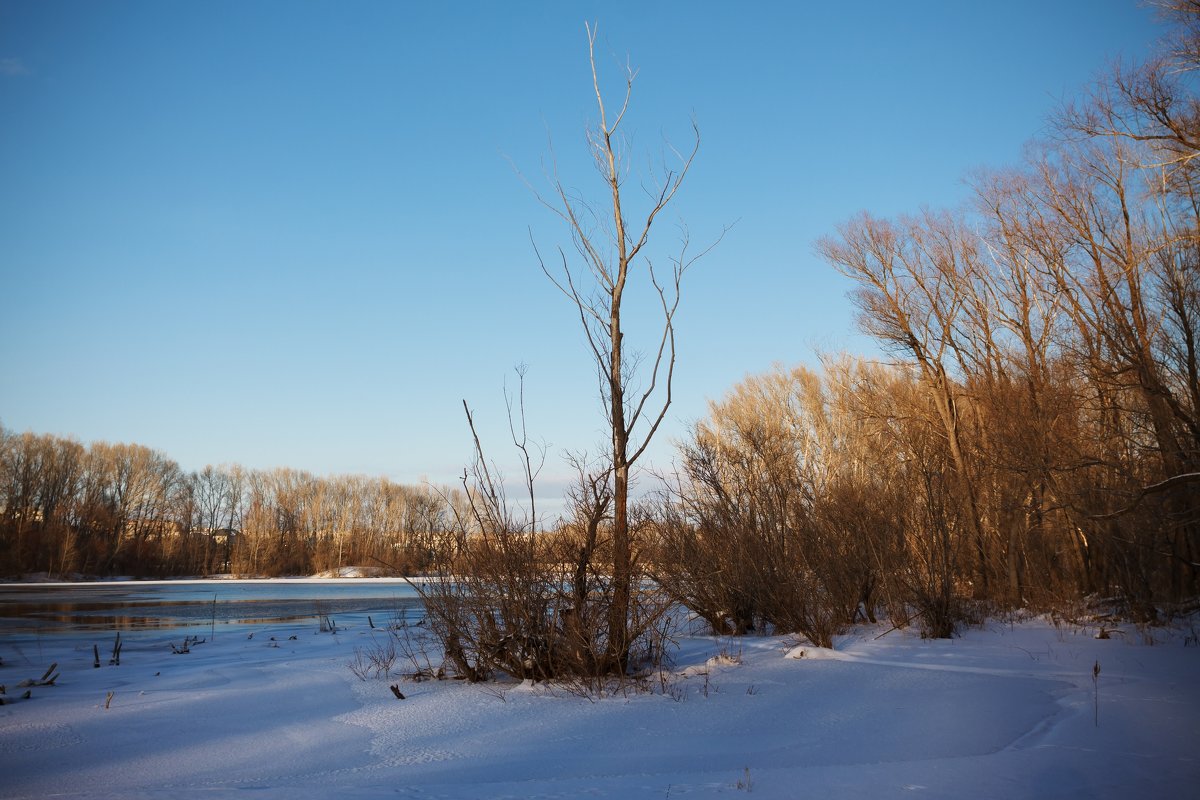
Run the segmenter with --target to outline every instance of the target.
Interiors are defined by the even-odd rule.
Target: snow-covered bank
[[[781,638],[721,639],[685,637],[665,690],[593,701],[542,687],[441,682],[401,683],[406,700],[395,700],[385,679],[361,681],[346,667],[356,649],[383,635],[347,618],[334,636],[311,625],[218,629],[216,638],[174,655],[184,633],[140,632],[128,636],[119,666],[93,667],[92,641],[78,634],[47,638],[18,648],[0,642],[0,681],[11,688],[57,661],[62,675],[54,687],[33,687],[33,698],[0,707],[0,795],[7,797],[174,797],[242,795],[246,789],[263,798],[370,797],[470,798],[531,797],[803,797],[1191,797],[1200,778],[1195,742],[1200,729],[1200,649],[1191,630],[1158,633],[1159,643],[1148,646],[1135,628],[1098,641],[1085,629],[1057,629],[1045,622],[995,623],[952,641],[923,641],[908,632],[863,629],[838,641],[836,651],[818,651]],[[1092,668],[1100,663],[1098,727]]]

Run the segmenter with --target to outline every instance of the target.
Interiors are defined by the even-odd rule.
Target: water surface
[[[0,584],[0,637],[18,634],[191,628],[317,620],[322,616],[363,622],[371,615],[375,624],[386,624],[398,618],[410,620],[420,617],[421,605],[418,593],[402,579],[279,579],[275,580],[130,581],[40,584]]]

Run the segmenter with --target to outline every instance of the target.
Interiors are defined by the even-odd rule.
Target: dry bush
[[[925,635],[948,636],[971,615],[963,576],[971,571],[964,555],[974,538],[974,528],[964,524],[961,487],[926,397],[906,372],[852,363],[831,364],[826,378],[801,369],[748,379],[713,409],[681,449],[684,471],[663,509],[658,558],[660,583],[671,596],[706,620],[717,634],[740,634],[768,626],[777,631],[799,633],[818,645],[829,646],[837,632],[861,618],[872,622],[881,604],[898,625],[918,617]]]
[[[614,675],[614,664],[608,659],[607,620],[613,592],[607,578],[595,572],[592,562],[564,560],[581,552],[569,536],[492,531],[471,536],[450,573],[418,586],[426,605],[427,625],[439,641],[449,671],[471,681],[487,680],[503,674],[519,680],[577,681],[596,685]],[[659,591],[643,581],[632,594],[630,629],[634,634],[632,666],[637,667],[637,653],[656,658],[655,633],[666,611],[666,603]],[[586,572],[586,586],[577,592],[576,574]]]
[[[469,535],[450,573],[418,586],[427,607],[426,625],[437,640],[444,655],[445,669],[474,683],[504,675],[520,680],[557,681],[600,687],[610,678],[624,675],[609,657],[608,622],[612,598],[611,581],[595,567],[594,554],[570,528],[552,534],[490,529]],[[632,596],[629,626],[633,638],[628,648],[632,670],[661,659],[667,603],[662,593],[639,573]]]
[[[463,513],[455,515],[459,550],[448,571],[415,586],[426,604],[426,625],[445,659],[440,668],[474,683],[505,675],[521,680],[559,681],[578,688],[599,689],[613,679],[620,681],[663,658],[669,600],[644,571],[641,545],[648,527],[648,516],[635,507],[629,517],[631,585],[619,593],[611,572],[612,469],[588,469],[580,458],[577,483],[570,495],[570,517],[551,532],[542,529],[537,515],[533,483],[538,471],[523,433],[523,417],[520,428],[513,427],[514,441],[523,459],[527,510],[515,511],[505,496],[505,487],[485,460],[476,436],[476,462],[463,479],[468,502]],[[614,608],[625,608],[625,641],[613,644],[609,639]],[[474,423],[468,410],[468,421],[474,433]]]
[[[779,631],[799,633],[823,647],[862,610],[872,619],[888,528],[880,534],[870,506],[859,502],[871,485],[870,477],[856,474],[854,456],[859,438],[839,409],[839,400],[816,374],[800,369],[750,379],[735,388],[725,400],[712,406],[710,419],[695,426],[691,440],[682,446],[683,474],[664,507],[659,556],[659,580],[670,595],[705,619],[718,634],[741,634],[767,626]]]

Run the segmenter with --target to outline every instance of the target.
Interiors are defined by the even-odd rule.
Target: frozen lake
[[[420,616],[421,601],[415,590],[402,579],[356,579],[199,580],[195,581],[129,581],[39,584],[0,584],[0,638],[54,633],[199,628],[315,620],[323,614],[339,621],[367,623],[368,615],[380,626],[400,617],[410,619]]]

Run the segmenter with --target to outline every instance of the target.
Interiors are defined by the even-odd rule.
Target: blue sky
[[[814,363],[817,351],[875,352],[855,331],[845,281],[813,254],[812,243],[863,208],[884,215],[963,202],[968,169],[1012,164],[1058,102],[1078,91],[1114,57],[1141,58],[1162,31],[1151,11],[1130,0],[971,2],[740,3],[76,2],[0,0],[0,422],[8,429],[148,444],[193,470],[217,462],[451,482],[472,455],[460,401],[469,400],[496,460],[506,463],[503,387],[515,364],[526,363],[529,426],[549,447],[547,494],[557,493],[562,450],[598,450],[606,436],[592,368],[572,309],[542,275],[530,246],[570,245],[564,230],[521,181],[543,188],[551,141],[565,183],[602,203],[605,190],[587,161],[584,127],[595,120],[583,21],[598,22],[600,66],[610,81],[625,58],[639,70],[628,127],[636,168],[661,156],[665,143],[688,144],[693,117],[703,138],[693,171],[657,234],[661,254],[676,246],[681,222],[699,244],[736,222],[717,249],[689,274],[680,311],[676,401],[650,460],[667,467],[675,439],[737,380],[780,363]]]

